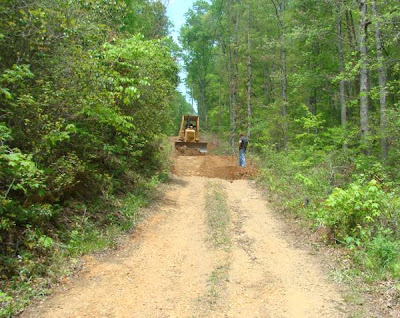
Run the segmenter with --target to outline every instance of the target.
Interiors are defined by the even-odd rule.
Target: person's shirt
[[[243,149],[242,148],[245,150],[246,150],[248,143],[247,137],[246,139],[243,135],[241,138],[240,136],[239,143],[239,149]]]

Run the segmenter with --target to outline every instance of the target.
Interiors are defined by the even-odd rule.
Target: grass
[[[207,300],[211,308],[215,307],[222,291],[225,289],[226,283],[228,279],[230,264],[227,260],[226,262],[215,267],[208,280],[209,288],[207,296]]]
[[[218,182],[213,182],[209,181],[206,186],[207,187],[206,194],[206,206],[208,225],[210,232],[210,240],[214,247],[226,249],[230,247],[231,243],[230,226],[230,215],[228,206],[226,201],[227,197],[224,189],[222,184]]]
[[[221,182],[213,181],[208,181],[206,185],[206,206],[207,220],[209,231],[209,242],[221,253],[223,253],[219,262],[211,273],[208,280],[209,286],[208,292],[205,299],[212,309],[216,306],[221,293],[224,291],[228,279],[230,264],[230,256],[229,254],[232,242],[231,231],[231,224],[230,213],[227,201],[227,194]]]

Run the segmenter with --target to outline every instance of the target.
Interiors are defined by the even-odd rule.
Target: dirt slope
[[[236,158],[209,156],[181,156],[175,162],[174,171],[177,175],[173,179],[164,198],[147,222],[141,225],[131,237],[130,244],[115,255],[104,258],[92,258],[88,260],[84,270],[60,291],[40,305],[26,311],[21,317],[233,317],[305,317],[348,317],[337,287],[328,282],[317,259],[292,244],[292,238],[288,238],[281,223],[267,207],[265,201],[254,187],[251,181],[242,179],[253,173],[251,167],[236,171]],[[231,222],[229,226],[232,242],[230,249],[219,251],[210,246],[205,207],[205,192],[210,183],[220,182],[226,194]],[[212,171],[223,171],[232,165],[233,172],[221,173],[220,177],[228,180],[206,179]],[[216,268],[225,270],[225,275],[218,288],[214,288]]]

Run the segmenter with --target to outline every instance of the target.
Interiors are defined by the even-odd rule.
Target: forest
[[[260,181],[274,194],[280,210],[310,220],[314,231],[325,232],[326,242],[346,246],[364,274],[389,281],[400,279],[399,183],[400,133],[399,101],[400,85],[400,9],[398,1],[354,0],[216,0],[211,2],[198,0],[188,13],[186,22],[180,34],[184,55],[185,68],[188,73],[187,84],[198,103],[199,114],[209,130],[222,135],[235,146],[239,130],[249,137],[251,153],[258,158],[261,169]]]
[[[0,316],[7,316],[19,311],[35,297],[42,294],[66,270],[60,264],[81,255],[113,245],[115,234],[131,229],[138,221],[137,210],[151,200],[152,194],[160,182],[167,180],[170,166],[167,136],[176,135],[181,115],[195,111],[178,90],[180,59],[187,74],[185,81],[192,98],[196,101],[202,129],[227,142],[235,152],[239,131],[249,138],[249,154],[259,165],[258,183],[269,191],[277,210],[308,221],[310,231],[323,233],[327,245],[344,247],[352,261],[353,273],[371,280],[384,281],[399,294],[400,266],[400,169],[400,4],[395,0],[197,0],[188,12],[177,43],[171,37],[171,24],[166,14],[167,2],[147,0],[5,0],[0,3],[0,301]]]

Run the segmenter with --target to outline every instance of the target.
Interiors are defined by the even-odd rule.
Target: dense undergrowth
[[[259,181],[270,190],[277,207],[283,212],[292,213],[299,217],[310,220],[313,232],[321,233],[320,238],[328,244],[346,247],[353,259],[355,272],[369,280],[390,280],[396,282],[400,281],[400,238],[399,223],[400,215],[399,185],[395,182],[396,178],[392,171],[386,169],[375,160],[363,157],[352,159],[344,156],[339,152],[334,155],[330,154],[315,161],[304,158],[304,151],[277,152],[262,146],[257,155],[261,170]]]
[[[57,206],[57,212],[50,215],[39,223],[34,223],[31,219],[18,234],[18,239],[13,249],[13,254],[2,254],[1,258],[3,278],[6,274],[8,279],[2,279],[0,297],[0,317],[9,317],[22,310],[26,306],[31,303],[32,299],[50,293],[50,288],[59,282],[61,278],[73,274],[80,262],[80,256],[114,247],[118,244],[121,235],[133,229],[138,222],[144,217],[142,208],[148,205],[156,195],[156,189],[160,182],[167,180],[169,158],[163,155],[164,164],[161,170],[149,178],[143,178],[139,184],[124,193],[104,193],[104,195],[85,200],[70,199]],[[164,142],[165,150],[169,150],[167,141]],[[48,205],[50,209],[55,209],[54,205]]]

